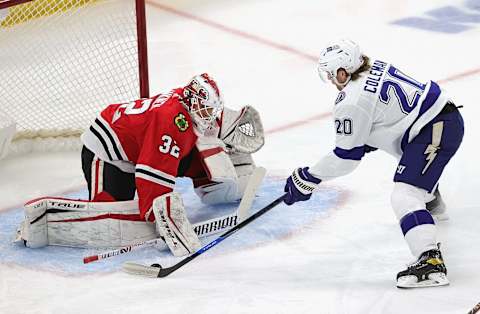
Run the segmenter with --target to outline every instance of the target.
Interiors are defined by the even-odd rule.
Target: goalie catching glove
[[[174,256],[182,256],[194,253],[201,248],[201,243],[192,226],[186,216],[184,207],[180,193],[172,192],[163,195],[155,199],[152,206],[153,211],[156,221],[155,220],[157,232],[164,240]]]
[[[308,171],[309,167],[296,169],[292,174],[287,180],[284,190],[286,194],[284,201],[287,205],[291,205],[296,202],[301,201],[305,201],[311,198],[313,190],[317,187],[321,180],[315,177]]]
[[[264,131],[260,116],[257,110],[250,106],[244,106],[238,115],[236,111],[224,107],[223,120],[222,124],[223,126],[220,136],[221,140],[225,143],[230,153],[236,152],[243,153],[253,153],[258,151],[264,144]]]

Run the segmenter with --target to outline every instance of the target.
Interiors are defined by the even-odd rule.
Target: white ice
[[[249,226],[165,279],[148,279],[130,276],[119,271],[71,274],[0,261],[0,313],[313,313],[467,313],[480,299],[480,227],[480,208],[477,196],[480,185],[480,170],[478,163],[480,127],[476,120],[479,111],[476,90],[480,84],[479,45],[480,27],[472,21],[470,30],[456,34],[444,34],[392,25],[388,22],[404,17],[422,16],[424,12],[449,5],[464,10],[466,1],[443,0],[413,1],[369,1],[247,0],[171,1],[147,0],[151,93],[182,85],[195,73],[208,72],[218,80],[228,105],[237,108],[250,103],[260,110],[268,133],[265,146],[255,157],[257,163],[268,168],[270,177],[286,177],[295,167],[313,164],[318,158],[333,148],[333,127],[328,115],[335,99],[335,88],[322,84],[316,74],[314,59],[322,46],[338,37],[349,37],[360,43],[367,54],[390,62],[421,80],[434,79],[449,91],[456,104],[465,106],[462,111],[467,129],[462,146],[445,171],[441,181],[441,190],[449,208],[450,220],[437,224],[451,283],[448,287],[411,290],[400,290],[395,287],[395,275],[412,259],[390,205],[390,195],[396,160],[381,152],[366,156],[355,172],[343,178],[325,183],[324,189],[340,191],[338,200],[320,215],[287,235],[275,236],[261,245],[242,246],[237,250],[227,248],[252,233]],[[44,195],[62,195],[84,188],[78,153],[34,154],[0,160],[0,215],[11,212],[27,200]],[[253,229],[278,223],[283,211],[291,215],[292,209],[281,205],[251,225]],[[298,217],[293,216],[285,223],[303,221],[306,207],[298,207]],[[261,196],[266,204],[281,194],[281,185],[278,190]]]

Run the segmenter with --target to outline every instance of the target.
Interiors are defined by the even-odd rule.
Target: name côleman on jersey
[[[365,85],[363,89],[366,91],[370,92],[375,93],[377,92],[377,88],[381,79],[386,68],[387,63],[384,62],[379,60],[375,60],[367,77]]]

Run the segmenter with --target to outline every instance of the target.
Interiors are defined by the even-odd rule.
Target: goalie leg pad
[[[25,206],[25,220],[18,229],[16,241],[23,241],[26,246],[32,248],[37,248],[49,245],[89,248],[112,248],[125,246],[156,238],[156,232],[153,224],[145,221],[140,218],[137,201],[111,202],[93,202],[55,198],[43,198],[29,202]]]
[[[153,203],[153,211],[156,221],[156,227],[159,234],[165,241],[174,256],[182,256],[193,253],[201,247],[201,243],[191,224],[187,218],[181,196],[179,193],[173,192],[161,196],[155,199]]]
[[[46,211],[48,202],[44,199],[25,205],[25,220],[21,224],[17,231],[15,242],[23,242],[24,245],[31,248],[38,248],[43,247],[48,245],[47,216]]]

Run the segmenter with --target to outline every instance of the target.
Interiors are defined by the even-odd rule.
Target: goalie
[[[186,216],[181,196],[173,191],[176,177],[192,177],[195,191],[205,204],[214,204],[236,201],[242,197],[247,182],[255,167],[251,154],[259,150],[264,144],[263,129],[258,112],[253,107],[247,106],[238,111],[224,108],[222,96],[215,81],[206,74],[194,76],[186,86],[148,98],[122,104],[112,104],[105,108],[90,127],[82,136],[83,147],[81,155],[83,172],[88,185],[90,202],[84,202],[54,199],[41,199],[27,203],[25,209],[26,219],[19,231],[17,239],[23,240],[27,247],[40,247],[46,245],[59,245],[89,247],[114,247],[161,236],[175,256],[190,254],[200,248],[201,244]]]

